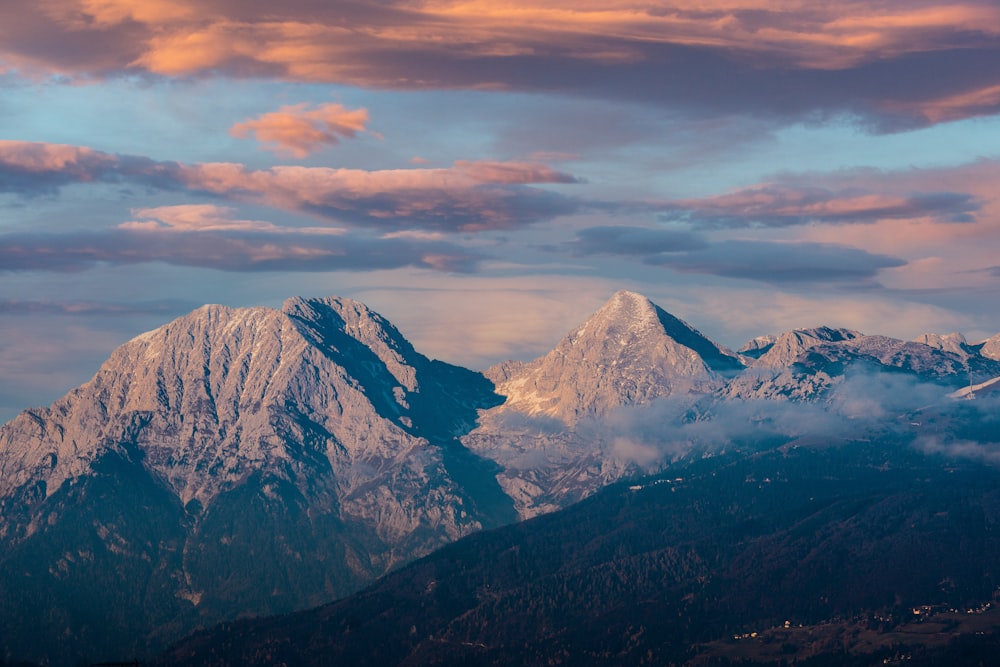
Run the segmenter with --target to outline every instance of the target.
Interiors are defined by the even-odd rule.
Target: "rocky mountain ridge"
[[[284,611],[342,596],[389,569],[469,533],[517,518],[487,465],[463,448],[456,438],[473,426],[477,410],[500,402],[481,374],[431,360],[416,352],[394,327],[362,304],[346,299],[294,299],[280,309],[207,306],[121,345],[90,381],[47,408],[29,410],[0,428],[0,571],[3,575],[0,615],[34,629],[22,634],[5,625],[0,630],[5,642],[41,637],[26,655],[72,663],[72,656],[48,653],[54,643],[45,639],[74,629],[78,646],[106,647],[129,635],[136,648],[154,646],[158,640],[138,614],[116,620],[68,604],[96,580],[107,585],[84,606],[101,608],[133,586],[147,592],[129,604],[163,611],[156,623],[175,626],[173,632],[240,614]],[[156,507],[155,531],[133,509]]]
[[[335,599],[398,565],[472,532],[566,507],[619,479],[660,470],[679,459],[739,438],[729,425],[776,423],[761,405],[829,404],[866,373],[939,388],[919,396],[977,398],[991,393],[1000,374],[1000,335],[972,345],[959,335],[925,335],[916,343],[823,326],[756,338],[734,354],[637,293],[623,291],[536,361],[500,363],[482,374],[423,357],[386,319],[350,298],[288,299],[280,309],[207,306],[121,345],[92,379],[47,408],[28,410],[0,428],[0,592],[3,642],[4,654],[67,663],[79,660],[79,646],[102,651],[125,642],[137,652],[150,650],[192,627],[241,614],[276,613]],[[112,602],[125,613],[92,611]]]

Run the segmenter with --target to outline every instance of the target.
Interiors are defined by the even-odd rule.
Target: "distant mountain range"
[[[281,309],[206,307],[128,342],[116,350],[91,381],[46,408],[28,410],[0,428],[0,643],[3,656],[61,664],[149,656],[196,627],[242,616],[281,613],[337,600],[403,564],[472,533],[568,507],[611,483],[738,451],[770,451],[768,443],[874,441],[906,442],[905,452],[981,461],[1000,456],[989,445],[998,439],[987,416],[1000,376],[1000,335],[972,345],[958,334],[924,336],[911,342],[826,327],[757,338],[733,353],[636,293],[620,292],[547,354],[531,362],[506,362],[480,373],[425,358],[383,317],[350,299],[288,299]]]

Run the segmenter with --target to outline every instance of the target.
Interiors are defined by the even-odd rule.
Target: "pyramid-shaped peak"
[[[692,326],[662,309],[644,295],[626,290],[617,292],[583,324],[569,334],[559,347],[596,345],[605,351],[618,348],[614,345],[607,347],[607,341],[615,341],[636,353],[643,344],[660,345],[667,340],[692,350],[714,371],[732,371],[741,369],[742,365],[732,353],[717,345]]]
[[[604,323],[630,326],[643,325],[652,325],[661,330],[664,325],[664,315],[670,319],[676,319],[654,303],[647,297],[639,293],[626,290],[619,290],[579,328],[582,331],[593,327],[589,325]]]
[[[647,297],[639,293],[627,290],[620,290],[614,293],[606,304],[604,308],[627,308],[645,310],[655,308],[655,304]]]

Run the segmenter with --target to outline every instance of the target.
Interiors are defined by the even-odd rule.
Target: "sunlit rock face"
[[[527,517],[574,502],[610,482],[637,471],[635,457],[623,456],[593,425],[618,409],[649,404],[671,396],[689,400],[721,390],[727,380],[744,368],[740,358],[712,342],[691,326],[666,312],[641,295],[623,290],[615,294],[599,311],[564,337],[551,352],[527,364],[502,364],[486,371],[507,401],[483,414],[478,428],[463,440],[471,450],[497,461],[503,469],[498,478],[505,491],[513,497],[521,515]]]
[[[481,374],[431,360],[416,352],[392,325],[360,303],[343,298],[287,300],[281,309],[208,306],[121,345],[90,381],[47,408],[28,410],[0,429],[0,498],[4,506],[0,563],[6,587],[7,619],[30,619],[35,606],[41,624],[78,587],[103,582],[114,597],[135,586],[136,601],[176,631],[239,614],[285,611],[334,599],[398,565],[481,528],[517,518],[486,465],[464,450],[456,438],[472,427],[477,411],[500,401]],[[133,624],[62,609],[52,622],[100,638],[102,621],[120,632],[111,641],[133,646],[156,640],[137,614]],[[48,656],[43,645],[22,655]],[[59,553],[56,566],[38,554]]]
[[[482,374],[423,357],[385,318],[349,298],[289,299],[281,309],[207,306],[123,344],[88,382],[48,407],[28,410],[0,428],[0,648],[5,654],[58,664],[77,664],[81,647],[93,655],[147,654],[195,627],[242,615],[279,613],[343,597],[393,568],[470,533],[568,506],[612,482],[724,450],[779,435],[784,443],[820,430],[826,439],[847,424],[851,439],[903,425],[927,449],[937,451],[966,416],[941,403],[945,400],[974,412],[988,408],[1000,384],[999,336],[971,345],[959,334],[928,334],[909,342],[828,326],[757,337],[734,354],[638,294],[622,291],[538,360],[503,362]],[[996,435],[991,421],[962,436]]]

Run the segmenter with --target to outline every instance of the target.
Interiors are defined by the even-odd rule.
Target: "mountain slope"
[[[143,651],[194,625],[242,614],[285,611],[341,596],[394,566],[480,528],[510,521],[517,515],[495,481],[493,467],[464,449],[457,438],[473,426],[477,410],[499,402],[482,375],[423,358],[389,323],[357,301],[333,299],[288,299],[282,310],[205,307],[121,346],[90,381],[47,408],[27,411],[0,429],[1,572],[0,635],[7,655],[71,662],[82,652]],[[87,610],[121,606],[121,615],[101,616]],[[131,478],[125,487],[102,471],[112,469]],[[134,562],[149,565],[124,579]],[[14,633],[12,622],[33,630]],[[134,507],[158,508],[136,515]],[[132,586],[153,596],[133,595]],[[33,596],[46,604],[25,604]]]
[[[760,642],[748,642],[743,650],[731,637],[802,624],[815,629],[815,638],[785,645],[773,661],[827,657],[827,664],[883,664],[879,646],[831,631],[844,619],[860,619],[890,649],[892,632],[913,618],[912,608],[987,608],[1000,584],[1000,474],[993,468],[923,456],[903,439],[875,444],[829,441],[816,448],[789,443],[760,451],[742,451],[676,466],[664,477],[611,487],[568,509],[517,525],[471,536],[384,578],[364,592],[322,608],[287,617],[236,622],[191,637],[166,654],[165,664],[213,665],[297,664],[409,665],[686,664],[718,642],[737,659]],[[930,641],[930,627],[913,641]]]
[[[524,518],[574,502],[599,488],[638,469],[633,457],[625,456],[593,426],[621,408],[646,405],[671,396],[686,400],[717,390],[744,366],[735,355],[713,343],[689,325],[661,309],[642,295],[621,290],[583,324],[569,332],[549,354],[525,364],[503,364],[486,372],[506,402],[481,414],[479,427],[462,440],[475,453],[496,461],[502,469],[498,478]]]
[[[234,617],[287,611],[332,600],[411,560],[470,533],[565,507],[615,481],[764,443],[899,438],[902,428],[922,452],[958,451],[968,459],[995,461],[995,421],[981,417],[992,405],[987,380],[1000,376],[1000,362],[989,356],[990,341],[964,346],[953,336],[924,336],[927,345],[826,327],[755,339],[736,356],[636,293],[621,292],[547,354],[533,361],[500,363],[484,375],[425,358],[385,319],[351,299],[288,299],[281,310],[208,306],[122,345],[90,381],[47,408],[29,410],[0,428],[0,649],[6,655],[63,664],[143,655],[191,628]],[[956,401],[946,395],[972,382],[971,401]]]

